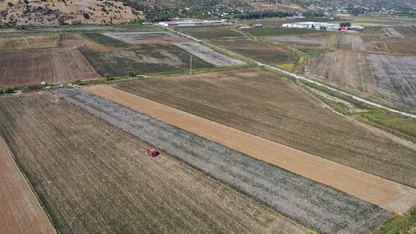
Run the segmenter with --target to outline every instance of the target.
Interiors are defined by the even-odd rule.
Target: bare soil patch
[[[81,51],[99,74],[103,76],[107,73],[111,76],[125,76],[129,71],[133,71],[136,74],[145,74],[161,72],[166,72],[178,70],[188,70],[190,67],[190,62],[191,54],[173,45],[165,44],[143,44],[137,45],[134,48],[110,52],[98,52],[88,48],[81,48]],[[192,64],[193,69],[213,67],[214,66],[196,57],[193,57]]]
[[[314,35],[302,36],[289,36],[269,37],[265,38],[270,41],[283,43],[286,44],[292,45],[297,44],[295,45],[310,46],[315,46],[322,47],[326,46],[327,40],[329,34],[323,34],[319,35],[315,34]]]
[[[405,106],[412,109],[416,109],[416,61],[415,57],[394,56],[370,54],[367,57],[374,76],[374,79],[379,90],[378,96],[385,100]]]
[[[127,43],[132,44],[139,44],[160,43],[177,43],[190,41],[188,39],[181,37],[178,36],[168,32],[124,32],[122,33],[103,33],[103,35],[119,40],[121,40]]]
[[[386,45],[382,39],[378,36],[368,35],[362,35],[362,38],[364,42],[366,50],[370,52],[383,53],[389,53],[389,51]]]
[[[332,44],[332,47],[337,48],[339,48],[349,50],[364,50],[364,45],[360,35],[358,34],[336,33],[338,34],[335,34],[335,37]]]
[[[410,55],[416,56],[416,38],[385,38],[384,40],[391,53],[395,54]]]
[[[60,233],[145,233],[149,232],[166,233],[216,233],[220,232],[257,233],[307,233],[306,229],[282,216],[270,209],[238,193],[163,153],[155,158],[150,158],[145,152],[149,146],[126,133],[66,102],[60,101],[48,93],[39,92],[16,96],[0,96],[0,120],[2,124],[0,130],[35,190],[40,197]]]
[[[44,48],[57,47],[59,38],[58,34],[51,34],[21,35],[17,35],[14,34],[10,35],[0,35],[0,50],[4,50],[25,49],[37,49]]]
[[[198,169],[208,174],[221,182],[269,205],[278,211],[318,231],[326,233],[345,232],[365,232],[375,227],[382,220],[388,219],[389,213],[377,207],[329,187],[325,186],[240,153],[206,139],[211,137],[224,139],[221,143],[226,142],[226,145],[239,145],[246,149],[259,144],[253,138],[245,142],[240,140],[248,136],[229,128],[224,129],[221,124],[213,126],[211,121],[179,111],[113,88],[100,86],[87,89],[97,94],[102,95],[118,102],[125,103],[128,108],[80,90],[60,90],[59,95],[74,104],[107,121],[139,138],[153,143],[163,150]],[[287,150],[270,147],[267,143],[260,150],[262,155],[269,154],[269,159],[274,156],[268,153],[279,151],[283,158],[288,157]],[[148,115],[157,112],[161,114],[155,114],[168,122],[192,132],[203,133],[201,137],[149,117]],[[365,222],[358,216],[365,214]],[[144,115],[129,108],[145,112]]]
[[[194,55],[207,62],[215,65],[216,66],[233,66],[245,64],[246,63],[242,61],[228,56],[220,53],[200,44],[193,42],[189,42],[185,43],[177,43],[173,44],[175,45]]]
[[[411,26],[413,27],[408,26],[408,27],[403,26],[401,27],[395,27],[393,28],[401,34],[407,37],[416,37],[416,27]]]
[[[332,51],[327,51],[329,52],[322,53],[315,57],[309,58],[308,64],[305,70],[305,71],[308,76],[312,76],[317,77],[321,79],[329,80],[332,75],[333,67],[334,61],[335,63],[336,52]]]
[[[71,48],[87,47],[92,48],[97,51],[109,51],[114,50],[114,48],[110,48],[99,44],[95,41],[90,39],[86,37],[81,34],[75,33],[65,33],[60,35],[59,47],[73,47]]]
[[[152,79],[128,83],[120,83],[116,87],[135,94],[223,124],[324,158],[385,178],[411,186],[416,188],[416,165],[415,150],[400,144],[385,136],[358,125],[355,121],[341,116],[325,108],[322,104],[299,87],[273,73],[263,69],[242,69],[237,71],[224,71],[220,73],[211,73],[162,79]]]
[[[51,67],[51,63],[49,54],[48,50],[26,50],[0,51],[0,86],[18,86],[32,84],[39,84],[44,81],[51,83],[54,81],[53,76],[53,71]]]
[[[3,139],[0,134],[0,187],[2,188],[0,191],[0,202],[1,206],[0,213],[0,233],[56,233],[46,214],[41,206],[32,190],[27,183],[24,177],[21,173]]]
[[[397,31],[396,30],[396,29],[389,27],[381,29],[384,31],[387,36],[401,37],[403,35],[401,34]]]
[[[84,56],[80,52],[78,49],[54,49],[50,51],[54,73],[54,83],[66,82],[71,81],[82,80],[86,80],[97,79],[98,76]]]
[[[294,58],[291,52],[285,50],[285,49],[272,45],[268,43],[255,40],[245,39],[230,39],[226,40],[213,40],[213,44],[220,45],[225,47],[230,50],[261,62],[267,64],[273,65],[277,64],[294,63]]]

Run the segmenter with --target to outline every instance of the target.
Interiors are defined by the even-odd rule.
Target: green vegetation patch
[[[125,76],[130,72],[132,72],[137,75],[154,73],[184,71],[190,69],[190,60],[191,54],[173,45],[161,44],[144,44],[133,47],[135,49],[106,52],[98,52],[88,48],[82,48],[80,49],[83,54],[101,76],[105,76],[107,74],[112,77]],[[192,69],[210,68],[214,66],[194,56],[192,57]]]
[[[85,36],[98,43],[106,46],[121,47],[125,47],[129,46],[128,44],[120,40],[115,39],[104,35],[99,33],[84,33]]]
[[[307,29],[293,28],[286,28],[280,27],[278,28],[252,28],[244,29],[241,31],[249,33],[254,36],[272,36],[291,35],[306,34],[317,33],[321,33],[324,31]]]
[[[414,208],[408,213],[404,215],[399,215],[385,223],[385,224],[373,232],[373,234],[395,234],[416,233],[416,208]]]

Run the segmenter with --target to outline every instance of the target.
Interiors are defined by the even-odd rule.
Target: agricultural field
[[[76,107],[48,93],[38,92],[19,95],[7,95],[0,97],[0,132],[16,157],[16,159],[45,207],[59,233],[146,233],[150,232],[165,233],[226,233],[230,232],[247,233],[308,233],[307,229],[280,215],[271,209],[242,195],[195,170],[164,153],[155,158],[151,158],[145,153],[149,145]],[[146,123],[147,126],[154,126],[153,123]],[[383,211],[379,218],[383,219]]]
[[[383,53],[389,53],[389,51],[384,42],[379,36],[369,35],[362,35],[362,39],[364,43],[365,47],[368,52]]]
[[[59,46],[62,47],[74,48],[87,47],[94,48],[95,50],[104,51],[110,51],[115,49],[113,49],[97,43],[96,42],[95,40],[92,40],[78,33],[63,33],[61,34],[60,35]]]
[[[416,81],[415,77],[416,71],[416,61],[415,57],[394,56],[388,55],[384,55],[368,54],[367,57],[376,83],[379,90],[378,96],[385,100],[413,109],[416,109]]]
[[[283,36],[267,37],[266,40],[291,45],[311,46],[324,47],[326,46],[329,34],[314,34],[310,36]]]
[[[337,48],[349,50],[364,50],[364,45],[360,35],[358,34],[336,33],[332,45],[333,48]]]
[[[247,39],[230,39],[226,40],[213,40],[212,42],[213,44],[222,46],[230,50],[240,54],[244,56],[248,57],[269,65],[282,64],[293,63],[295,59],[291,52],[288,51],[276,46],[274,46],[268,43],[255,40]]]
[[[305,29],[297,28],[287,28],[280,27],[276,28],[252,28],[242,29],[241,31],[245,33],[250,34],[257,37],[264,36],[275,36],[290,35],[311,34],[318,33],[322,33],[322,31],[316,30]]]
[[[233,66],[246,64],[243,61],[229,57],[229,56],[222,54],[207,47],[198,43],[192,42],[188,42],[186,43],[177,43],[173,44],[184,50],[196,56],[201,59],[210,63],[216,66]]]
[[[386,44],[391,53],[394,54],[409,55],[416,56],[416,38],[385,38],[384,41]]]
[[[10,35],[0,35],[0,50],[31,49],[39,49],[44,48],[57,47],[59,38],[58,34],[32,34],[18,35],[12,34]]]
[[[48,50],[44,49],[38,50],[22,50],[0,51],[0,86],[21,86],[31,84],[39,84],[44,81],[50,83],[54,82],[53,72],[51,68],[51,64],[50,57]]]
[[[177,29],[177,31],[190,35],[195,38],[209,40],[222,38],[231,37],[244,37],[247,35],[245,34],[239,30],[233,28],[221,27],[210,27],[208,28],[185,28]]]
[[[358,52],[338,50],[337,51],[324,53],[317,57],[310,59],[310,61],[307,70],[307,74],[311,76],[317,77],[326,81],[337,87],[352,91],[358,91],[376,96],[378,93],[378,89],[376,83],[373,78],[371,71],[366,58],[366,54]]]
[[[165,43],[175,43],[186,42],[190,40],[188,40],[168,32],[122,32],[118,33],[103,33],[103,35],[113,38],[117,40],[120,40],[129,44],[142,44]]]
[[[66,49],[58,48],[60,49],[51,49],[50,52],[52,62],[52,66],[54,75],[54,81],[59,83],[80,80],[90,80],[100,78],[95,72],[88,62],[78,49],[74,49],[70,48]]]
[[[106,36],[100,33],[87,32],[82,34],[85,36],[96,43],[99,44],[106,46],[113,47],[127,47],[129,44],[126,43],[121,40],[118,40],[108,36]]]
[[[40,205],[35,195],[21,173],[3,139],[0,133],[0,185],[2,189],[0,191],[0,202],[1,206],[0,213],[0,233],[45,233],[52,234],[56,233],[46,214]]]
[[[320,78],[321,79],[330,80],[331,78],[334,64],[336,55],[336,51],[327,51],[309,59],[308,64],[305,70],[306,74],[306,75]]]
[[[413,27],[406,27],[403,26],[399,27],[394,27],[395,30],[404,36],[409,37],[416,37],[416,27],[412,26]]]
[[[400,37],[404,36],[401,34],[393,28],[389,27],[386,28],[383,28],[382,31],[384,32],[386,36]]]
[[[188,70],[190,67],[190,62],[191,54],[173,45],[165,44],[142,44],[128,50],[121,50],[110,52],[99,52],[89,48],[80,48],[80,50],[87,59],[101,76],[103,76],[107,73],[111,76],[125,76],[130,70],[136,74],[146,74],[158,72],[169,72],[179,70]],[[208,68],[214,66],[198,58],[194,57],[192,59],[192,65],[193,69]]]
[[[415,188],[416,168],[416,146],[412,143],[398,139],[376,129],[363,125],[357,121],[336,114],[296,85],[272,72],[257,68],[201,74],[197,77],[185,76],[173,80],[166,78],[139,81],[125,84],[120,83],[116,87],[146,98],[159,102],[214,121],[300,150],[321,157],[385,178],[410,186]]]
[[[349,232],[365,233],[379,225],[390,216],[387,211],[327,186],[315,182],[248,156],[206,139],[172,126],[130,109],[136,107],[137,102],[141,105],[150,105],[136,100],[133,95],[129,96],[124,95],[120,96],[120,93],[129,94],[124,92],[110,92],[111,99],[124,100],[129,100],[131,105],[124,107],[92,94],[79,90],[59,90],[58,95],[68,101],[109,122],[127,132],[145,141],[154,143],[163,151],[196,168],[231,187],[265,203],[285,215],[295,219],[311,228],[323,233]],[[154,107],[169,116],[170,111],[164,108]],[[212,131],[215,135],[215,130],[206,125],[206,131]],[[173,113],[172,119],[178,117]],[[308,207],[307,211],[303,207]]]

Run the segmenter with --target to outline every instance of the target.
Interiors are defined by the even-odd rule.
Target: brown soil
[[[83,80],[87,80],[96,79],[99,77],[84,56],[80,52],[78,49],[53,49],[50,51],[54,73],[54,83],[66,82],[70,81]]]
[[[311,58],[309,60],[307,68],[305,69],[308,76],[313,76],[317,77],[321,79],[330,80],[331,74],[332,76],[333,65],[335,61],[336,52],[329,52],[321,53],[319,56]]]
[[[60,34],[60,41],[59,43],[60,47],[70,47],[75,48],[86,47],[94,49],[96,51],[105,52],[109,51],[113,51],[120,50],[113,47],[106,46],[99,44],[92,40],[86,37],[81,34],[71,33]]]
[[[39,203],[35,195],[27,183],[24,177],[21,173],[3,139],[0,136],[0,188],[1,186],[0,195],[0,233],[56,233],[46,214]]]
[[[356,34],[337,33],[336,35],[335,33],[335,37],[332,44],[332,47],[337,48],[345,49],[350,50],[364,50],[364,47],[363,42],[360,35]]]
[[[391,53],[395,54],[412,55],[416,55],[416,38],[385,38],[384,40]]]
[[[405,212],[416,205],[416,190],[351,168],[288,147],[209,120],[137,96],[108,86],[85,87],[85,90],[130,108],[137,111],[151,116],[157,119],[196,134],[234,149],[259,159],[283,168],[316,181],[323,183],[392,211],[399,213]]]
[[[155,158],[150,158],[146,153],[148,145],[105,122],[72,105],[44,92],[0,96],[0,131],[14,153],[18,162],[34,187],[35,191],[43,197],[44,204],[59,232],[64,233],[173,233],[227,233],[231,232],[242,233],[307,233],[306,229],[282,216],[270,209],[238,193],[163,153]]]
[[[385,53],[389,53],[389,51],[382,39],[379,36],[363,35],[362,38],[364,42],[366,49],[368,52]]]
[[[416,186],[416,165],[415,150],[384,136],[357,125],[357,122],[336,114],[298,86],[272,72],[262,69],[239,69],[241,70],[226,71],[175,77],[143,80],[135,82],[118,83],[117,87],[129,92],[185,111],[270,140],[331,160],[356,169],[411,186]]]
[[[39,84],[44,81],[50,83],[54,82],[53,76],[53,72],[51,68],[51,63],[49,53],[47,50],[27,50],[23,51],[20,50],[16,51],[0,51],[0,86],[20,86],[32,84]]]

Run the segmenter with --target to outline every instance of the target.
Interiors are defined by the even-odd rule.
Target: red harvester
[[[147,154],[151,156],[152,157],[154,157],[158,155],[160,153],[158,151],[153,148],[148,148],[147,150]]]

